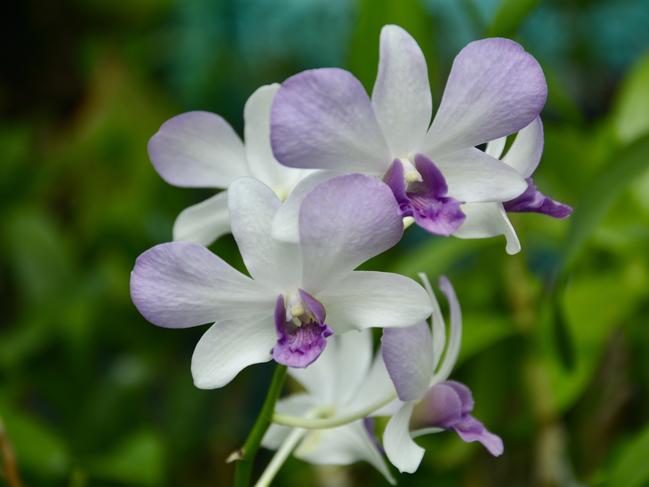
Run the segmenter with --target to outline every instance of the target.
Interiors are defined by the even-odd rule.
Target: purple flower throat
[[[301,288],[297,293],[289,295],[286,300],[282,294],[278,296],[275,309],[275,325],[278,338],[276,345],[271,351],[271,355],[276,362],[292,367],[299,368],[307,367],[317,359],[326,346],[327,338],[333,334],[333,330],[324,322],[326,315],[324,306],[315,298]]]
[[[402,217],[413,217],[418,225],[430,233],[445,236],[451,235],[463,223],[465,216],[460,208],[461,202],[447,196],[448,188],[443,175],[433,162],[421,154],[416,154],[415,159],[415,170],[419,180],[412,182],[407,182],[403,163],[400,159],[395,159],[384,176],[384,181],[391,189],[398,203]],[[408,174],[415,172],[413,168]]]

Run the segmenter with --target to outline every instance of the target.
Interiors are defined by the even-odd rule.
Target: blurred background
[[[475,415],[505,440],[506,455],[497,459],[448,432],[421,440],[429,448],[418,474],[398,476],[401,486],[600,486],[631,487],[649,485],[649,169],[649,2],[645,0],[447,0],[408,1],[366,0],[133,0],[125,3],[105,0],[19,1],[6,4],[1,18],[0,71],[0,414],[25,486],[217,486],[231,484],[233,469],[223,460],[242,443],[263,400],[272,368],[269,364],[249,368],[224,390],[204,391],[194,388],[190,373],[190,355],[204,329],[166,330],[147,324],[129,300],[128,275],[138,253],[170,238],[173,221],[180,210],[213,192],[169,187],[154,171],[146,155],[146,141],[169,116],[193,109],[211,110],[224,116],[241,133],[243,103],[254,89],[307,68],[336,65],[352,70],[370,90],[376,73],[380,26],[396,22],[411,32],[426,53],[435,104],[439,99],[454,56],[468,41],[491,35],[515,38],[542,63],[549,83],[549,99],[544,114],[546,141],[544,157],[535,178],[541,190],[576,208],[570,221],[558,221],[536,215],[513,215],[524,252],[507,257],[502,238],[473,241],[433,238],[413,228],[397,248],[365,266],[409,274],[448,275],[456,286],[465,314],[464,344],[455,377],[471,386],[477,402]],[[279,486],[387,485],[381,476],[365,463],[346,468],[316,468],[291,458],[276,480]],[[228,260],[240,266],[232,237],[223,237],[211,248]],[[259,467],[269,460],[269,452],[261,452]]]

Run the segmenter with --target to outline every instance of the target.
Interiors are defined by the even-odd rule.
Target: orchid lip
[[[479,441],[493,456],[499,456],[503,451],[502,439],[488,431],[482,423],[471,415],[474,407],[474,402],[471,392],[467,386],[458,382],[448,380],[432,386],[421,401],[416,405],[411,422],[411,427],[415,429],[440,428],[454,431],[466,442]]]
[[[412,217],[420,227],[433,234],[447,236],[452,234],[463,222],[465,217],[460,208],[461,203],[453,198],[447,196],[448,188],[443,175],[434,163],[425,156],[417,153],[414,166],[408,159],[395,159],[384,176],[384,182],[392,189],[393,194],[399,205],[399,209],[402,217]]]
[[[326,315],[324,307],[317,299],[305,291],[301,289],[296,292],[290,293],[286,299],[281,295],[277,297],[275,312],[275,324],[278,338],[275,346],[271,351],[271,355],[276,362],[292,367],[303,368],[314,362],[325,349],[327,342],[326,338],[333,334],[333,330],[324,322]]]
[[[526,180],[528,185],[525,191],[520,195],[512,200],[505,202],[504,205],[505,210],[509,212],[534,212],[539,213],[559,219],[568,217],[572,212],[572,208],[545,195],[538,190],[532,178],[531,177]]]

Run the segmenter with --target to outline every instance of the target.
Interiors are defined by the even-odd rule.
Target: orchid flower
[[[543,150],[544,137],[541,119],[537,117],[534,121],[520,131],[517,135],[508,151],[502,157],[506,142],[506,137],[491,141],[487,144],[485,152],[493,157],[501,159],[504,163],[515,169],[527,182],[528,187],[523,193],[514,199],[503,203],[497,202],[471,203],[464,204],[461,208],[466,217],[461,227],[454,232],[455,236],[462,238],[481,238],[504,235],[506,239],[506,251],[510,254],[514,254],[520,251],[521,247],[515,231],[507,216],[507,212],[536,212],[556,218],[565,218],[572,213],[572,208],[556,201],[542,194],[536,187],[531,176],[538,166]]]
[[[252,178],[241,178],[231,184],[228,193],[232,232],[251,278],[234,269],[203,246],[186,242],[173,242],[155,246],[138,257],[131,276],[131,297],[139,312],[154,325],[171,328],[181,328],[213,323],[197,344],[192,360],[192,372],[197,388],[216,388],[225,385],[245,366],[271,360],[293,367],[305,367],[315,360],[324,349],[331,334],[369,327],[406,326],[417,323],[430,314],[431,306],[424,289],[413,280],[391,273],[352,271],[361,263],[391,247],[399,241],[404,229],[394,199],[387,186],[362,174],[335,177],[317,185],[304,199],[297,214],[300,239],[298,243],[276,240],[270,235],[273,218],[282,203],[269,187]]]
[[[310,172],[287,168],[279,164],[273,157],[270,146],[269,114],[272,100],[280,85],[274,84],[260,87],[248,99],[244,107],[245,135],[245,145],[227,122],[219,115],[203,111],[193,111],[178,115],[165,122],[149,141],[148,152],[154,167],[164,180],[173,185],[183,187],[204,187],[226,189],[236,178],[248,176],[260,180],[270,187],[281,200],[285,199],[299,181]],[[188,241],[208,245],[221,236],[230,232],[227,191],[223,191],[182,211],[176,219],[173,229],[173,239],[177,241]]]
[[[439,306],[426,276],[422,274],[422,278],[429,294],[433,308],[431,327],[425,322],[408,328],[394,329],[385,329],[382,339],[382,354],[388,372],[395,386],[400,402],[397,410],[389,421],[383,435],[384,448],[389,460],[402,472],[415,472],[423,458],[424,450],[411,439],[424,434],[453,429],[465,442],[480,441],[495,457],[503,453],[502,439],[487,431],[483,424],[471,415],[474,405],[472,395],[468,387],[458,382],[447,380],[457,359],[461,340],[461,312],[458,300],[450,283],[446,278],[440,278],[440,287],[449,302],[451,319],[449,340],[445,348],[445,323]]]
[[[524,177],[509,165],[476,148],[480,144],[517,132],[535,119],[545,104],[547,88],[543,72],[537,61],[518,44],[508,39],[490,38],[469,43],[455,58],[439,108],[431,124],[432,104],[425,58],[415,40],[403,28],[389,24],[381,30],[378,74],[370,99],[359,81],[349,72],[335,68],[308,70],[291,77],[282,83],[271,108],[271,142],[274,155],[279,162],[289,167],[326,169],[343,173],[358,172],[385,179],[398,201],[401,216],[413,218],[419,226],[434,234],[451,235],[464,221],[460,203],[511,201],[523,193],[527,186]]]
[[[366,409],[386,397],[394,397],[394,387],[388,376],[380,353],[373,359],[372,336],[368,329],[360,332],[351,332],[335,337],[316,363],[305,369],[290,369],[289,374],[306,390],[281,400],[276,404],[276,413],[306,418],[319,416],[338,417]],[[378,447],[370,420],[359,419],[346,425],[325,429],[296,429],[275,424],[270,427],[262,443],[266,448],[281,451],[283,445],[293,443],[295,457],[314,464],[345,465],[360,461],[367,461],[375,467],[393,484],[393,478]]]

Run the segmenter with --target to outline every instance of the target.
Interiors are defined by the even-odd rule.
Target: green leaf
[[[615,103],[613,115],[613,124],[617,135],[622,142],[628,143],[633,141],[649,132],[649,52],[636,64],[623,83]]]
[[[557,358],[556,339],[552,334],[555,330],[551,328],[546,330],[547,335],[544,337],[545,363],[549,374],[556,406],[560,411],[564,411],[575,403],[592,379],[609,337],[615,328],[623,324],[634,312],[639,303],[646,299],[645,281],[638,281],[623,269],[612,273],[589,275],[573,279],[559,297],[565,331],[572,339],[571,343],[574,365],[567,370]]]
[[[427,242],[423,243],[414,249],[401,252],[402,257],[395,260],[389,267],[389,271],[415,278],[419,272],[426,272],[431,279],[447,271],[453,263],[465,256],[491,245],[502,244],[499,239],[465,240],[450,238],[440,239],[425,235]]]
[[[127,438],[106,455],[91,462],[90,472],[92,476],[133,485],[152,486],[163,485],[165,458],[162,440],[152,432],[142,431]]]
[[[635,437],[623,450],[612,467],[608,484],[612,487],[616,486],[635,487],[645,485],[649,482],[649,462],[647,462],[647,454],[649,451],[649,428],[645,428],[642,432]]]
[[[518,30],[520,26],[528,16],[539,4],[539,0],[502,0],[492,22],[488,28],[486,34],[487,37],[512,37]]]
[[[68,449],[64,441],[48,425],[32,415],[10,409],[5,405],[2,409],[5,428],[15,451],[19,469],[35,473],[45,478],[60,478],[66,475],[70,466],[70,457]]]
[[[502,316],[490,314],[465,312],[463,315],[463,323],[462,346],[458,360],[458,364],[462,363],[501,340],[514,334],[516,330],[512,325],[511,321]]]
[[[572,264],[605,215],[608,209],[625,188],[649,168],[649,135],[646,135],[630,145],[615,153],[605,168],[593,182],[577,204],[574,213],[571,218],[571,226],[568,232],[567,241],[558,268],[559,273],[565,273]]]

